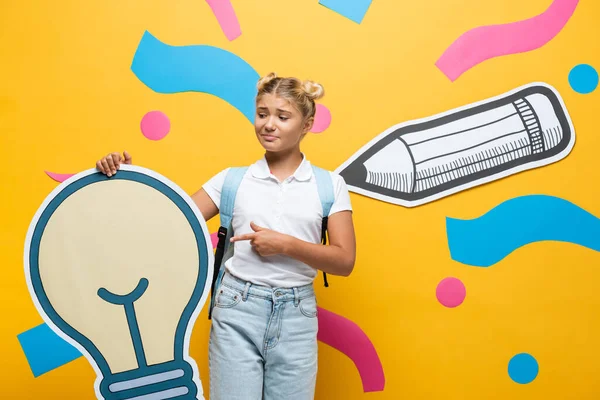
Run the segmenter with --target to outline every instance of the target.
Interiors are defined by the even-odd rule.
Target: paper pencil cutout
[[[430,117],[398,124],[383,132],[362,148],[336,170],[345,180],[350,191],[388,202],[409,207],[421,205],[463,190],[530,169],[553,163],[567,156],[573,147],[575,139],[573,126],[563,101],[555,89],[544,83],[534,83],[514,89],[505,94]]]

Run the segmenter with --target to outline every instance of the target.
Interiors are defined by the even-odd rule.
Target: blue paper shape
[[[194,91],[208,93],[225,100],[244,114],[249,121],[254,122],[255,107],[256,85],[259,79],[258,73],[246,62],[235,54],[216,47],[205,45],[172,46],[162,42],[146,31],[139,44],[132,62],[131,69],[136,76],[148,87],[158,93],[174,93]]]
[[[78,350],[58,335],[46,324],[41,324],[22,333],[17,336],[34,376],[37,377],[52,370],[68,363],[82,356]]]
[[[508,367],[508,374],[513,381],[520,384],[527,384],[533,381],[537,376],[539,371],[539,367],[536,359],[528,353],[521,353],[514,356],[510,361]]]
[[[594,91],[597,87],[599,83],[599,75],[595,68],[590,65],[586,64],[579,64],[573,68],[570,72],[568,76],[569,83],[573,90],[579,93],[584,94],[588,94]]]
[[[320,0],[319,3],[324,6],[341,15],[359,24],[361,23],[367,11],[371,4],[371,0]]]
[[[578,206],[561,198],[543,195],[529,195],[511,199],[499,205],[480,217],[472,220],[463,220],[448,218],[446,222],[448,243],[452,259],[465,264],[482,267],[487,267],[497,263],[513,251],[527,244],[540,241],[559,241],[577,244],[600,252],[600,220],[596,217]]]

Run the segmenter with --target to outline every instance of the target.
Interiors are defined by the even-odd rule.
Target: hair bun
[[[313,101],[322,98],[324,95],[324,89],[322,85],[318,83],[311,81],[307,80],[302,83],[302,88],[308,97]]]
[[[277,78],[277,74],[274,72],[272,72],[267,75],[259,79],[259,80],[257,84],[257,88],[259,92],[264,89],[266,85],[267,85],[272,81]]]

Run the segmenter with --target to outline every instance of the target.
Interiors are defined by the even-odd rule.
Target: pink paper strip
[[[530,51],[538,48],[546,44],[560,32],[573,14],[580,0],[555,0],[544,13],[526,20],[505,24],[477,27],[464,33],[449,46],[435,64],[451,81],[455,80],[463,73],[478,64],[488,59],[500,56]]]
[[[385,384],[385,378],[383,368],[381,362],[375,349],[369,338],[359,326],[353,322],[339,315],[319,307],[318,310],[318,319],[319,325],[318,336],[318,340],[338,350],[350,358],[356,366],[361,377],[364,392],[368,392],[383,391]]]
[[[230,42],[241,35],[241,29],[236,15],[230,0],[205,0],[211,8],[220,25],[222,30]]]
[[[45,171],[45,172],[49,177],[58,182],[62,182],[75,175],[76,174],[62,174]]]

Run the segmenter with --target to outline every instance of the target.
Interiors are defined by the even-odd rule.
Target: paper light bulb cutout
[[[201,214],[191,199],[176,185],[152,171],[134,166],[122,166],[121,170],[111,178],[92,170],[75,175],[56,188],[46,199],[36,214],[29,228],[25,250],[25,266],[29,289],[39,311],[47,324],[58,334],[81,351],[97,372],[95,386],[97,397],[103,399],[203,399],[203,393],[196,364],[189,355],[189,342],[193,324],[208,295],[212,273],[213,255],[209,233]]]
[[[398,124],[386,130],[364,146],[336,170],[345,180],[350,191],[388,202],[409,207],[420,205],[469,188],[502,178],[515,173],[553,163],[567,156],[574,145],[575,135],[571,120],[559,93],[549,85],[542,83],[534,83],[513,90],[502,95],[427,118]]]

